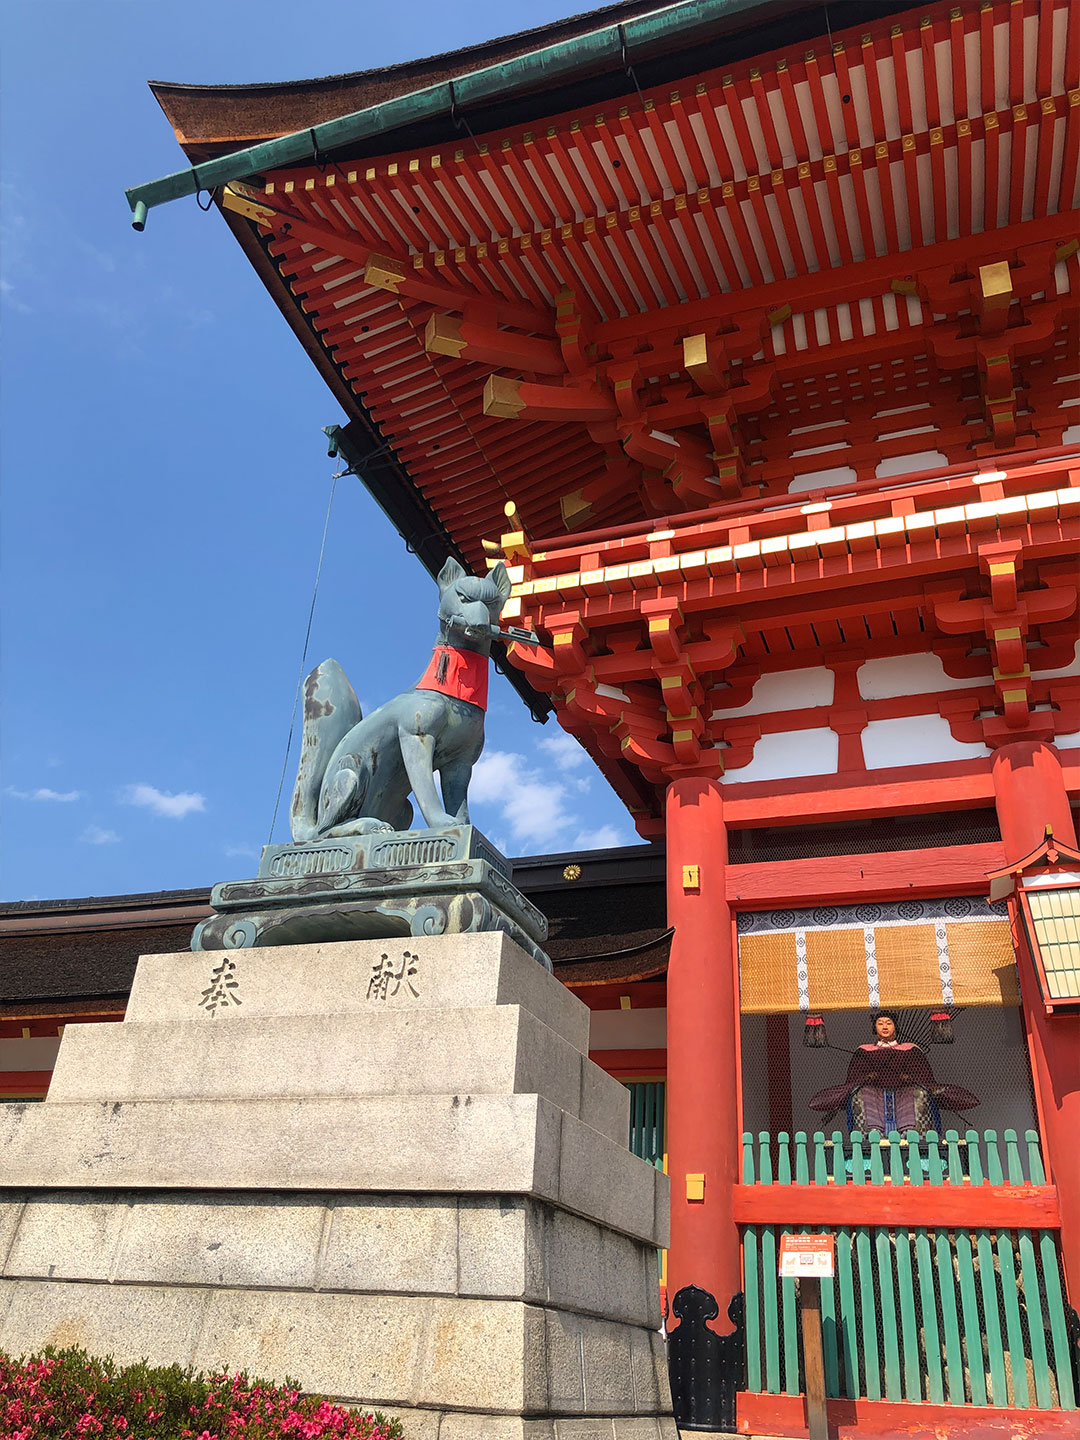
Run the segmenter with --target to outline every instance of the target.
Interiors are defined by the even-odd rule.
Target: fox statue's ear
[[[489,573],[489,579],[494,583],[503,605],[510,595],[512,586],[504,563],[500,560]]]
[[[452,557],[448,557],[438,575],[437,580],[440,590],[445,589],[463,577],[466,573],[462,566]]]

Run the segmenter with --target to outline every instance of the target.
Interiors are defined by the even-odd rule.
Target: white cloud
[[[607,849],[634,842],[635,837],[611,822],[587,829],[584,824],[591,816],[580,814],[580,793],[590,789],[589,778],[573,773],[590,759],[587,753],[571,735],[558,733],[534,740],[535,752],[531,757],[513,751],[485,750],[474,768],[468,792],[473,821],[480,825],[504,854],[533,854],[569,849]]]
[[[225,847],[224,852],[227,857],[233,858],[242,857],[258,859],[261,852],[256,846],[241,844],[239,845],[230,845]]]
[[[124,788],[120,796],[121,803],[150,809],[153,814],[167,818],[180,819],[193,812],[205,811],[205,796],[196,792],[182,792],[174,794],[141,782]]]
[[[587,753],[574,736],[562,731],[558,731],[537,741],[537,747],[552,757],[557,768],[561,771],[567,771],[579,768],[588,758]]]
[[[629,843],[624,836],[615,826],[605,825],[593,830],[585,830],[578,833],[575,843],[577,847],[585,850],[614,848]]]
[[[31,791],[23,791],[10,786],[5,789],[6,793],[17,799],[39,802],[51,802],[68,803],[81,799],[81,792],[74,790],[66,792],[59,792],[47,787],[41,787]]]
[[[115,831],[94,825],[88,825],[79,838],[81,842],[96,845],[105,845],[119,843],[120,837]]]
[[[21,314],[28,315],[34,313],[31,307],[19,299],[11,282],[5,278],[0,280],[0,297],[4,304]]]
[[[524,756],[512,752],[490,751],[483,754],[474,769],[469,789],[470,803],[494,806],[510,829],[512,841],[535,845],[552,843],[561,832],[571,825],[576,818],[564,808],[568,790],[561,783],[548,780],[541,771],[531,768]]]

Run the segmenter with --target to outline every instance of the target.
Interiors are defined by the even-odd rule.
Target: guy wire
[[[338,479],[350,472],[346,470],[333,474],[308,617],[298,678],[291,712],[287,743],[281,771],[267,845],[273,843],[273,837],[284,784],[288,769],[289,760],[295,729],[296,710],[305,676],[308,651],[330,520]]]

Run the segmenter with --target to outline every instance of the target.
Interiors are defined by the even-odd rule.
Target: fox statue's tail
[[[336,660],[329,659],[315,668],[305,680],[303,688],[304,715],[302,744],[298,772],[290,810],[290,822],[293,839],[298,842],[310,841],[316,834],[319,797],[328,763],[337,746],[352,727],[362,719],[362,710],[349,680]]]

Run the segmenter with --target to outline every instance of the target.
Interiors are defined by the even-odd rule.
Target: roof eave
[[[777,0],[682,0],[644,15],[613,23],[393,98],[340,117],[210,159],[125,191],[138,229],[142,227],[149,208],[246,177],[330,155],[336,151],[419,123],[453,119],[461,110],[479,108],[537,91],[548,92],[581,78],[612,70],[625,72],[641,58],[675,50],[688,50],[719,28],[748,29],[794,6]],[[822,8],[816,0],[807,0],[793,8],[814,10]],[[884,11],[908,6],[884,4]]]

